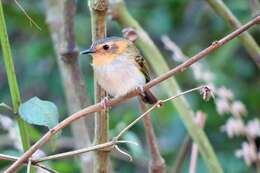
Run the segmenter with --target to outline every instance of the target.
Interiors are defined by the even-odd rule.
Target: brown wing
[[[135,55],[135,62],[136,62],[139,69],[144,75],[146,80],[146,83],[150,81],[149,70],[147,64],[145,60],[141,55],[137,55],[136,57]]]

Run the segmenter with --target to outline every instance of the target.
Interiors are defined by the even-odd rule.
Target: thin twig
[[[28,159],[27,168],[27,173],[30,173],[31,172],[31,168],[32,162],[31,158]]]
[[[143,117],[143,119],[145,131],[147,143],[148,144],[150,149],[151,159],[149,165],[149,172],[152,173],[165,173],[166,171],[166,167],[165,162],[163,158],[160,153],[153,127],[151,118],[149,114],[147,114],[147,115]],[[145,112],[147,109],[146,104],[141,100],[139,100],[140,108],[142,112]]]
[[[15,161],[20,158],[18,157],[12,156],[1,154],[0,155],[0,160],[14,161]]]
[[[156,78],[152,80],[144,86],[144,91],[160,83],[169,78],[178,72],[181,72],[188,67],[195,63],[226,43],[233,39],[243,32],[247,30],[251,27],[259,23],[260,23],[260,15],[247,23],[240,28],[236,30],[220,40],[215,42],[208,47],[178,66]],[[102,103],[98,103],[87,107],[73,114],[58,124],[52,129],[49,131],[39,140],[28,150],[15,162],[4,172],[7,173],[11,173],[16,171],[22,164],[25,161],[35,152],[42,146],[48,142],[57,132],[69,125],[73,122],[82,117],[90,115],[92,113],[97,112],[103,109]],[[107,105],[111,107],[120,103],[124,102],[129,99],[133,97],[138,95],[138,92],[135,90],[125,96],[117,98],[111,99]]]
[[[58,173],[58,172],[50,168],[49,168],[42,164],[38,163],[36,163],[35,166],[40,168],[48,172],[53,173]]]
[[[175,165],[174,166],[170,172],[173,173],[180,173],[181,171],[182,166],[185,160],[186,156],[187,155],[192,143],[192,140],[190,136],[188,134],[184,139],[181,145],[181,148],[180,148],[178,153],[176,157]]]
[[[51,173],[56,173],[58,172],[50,168],[46,167],[46,166],[39,163],[36,163],[35,160],[31,159],[32,162],[31,162],[33,166],[38,167],[47,171]],[[15,161],[19,159],[19,157],[12,156],[1,154],[0,155],[0,160],[13,161]],[[27,164],[26,162],[25,164]]]
[[[241,27],[241,23],[240,22],[235,16],[232,12],[225,4],[223,1],[224,0],[207,0],[208,3],[212,8],[219,16],[223,18],[223,19],[232,29],[236,29]],[[260,49],[257,43],[254,39],[248,32],[245,32],[239,36],[241,40],[242,45],[244,46],[246,50],[254,61],[255,61],[256,65],[260,68]]]
[[[40,26],[33,20],[23,7],[19,4],[17,0],[14,0],[14,1],[19,8],[21,9],[24,14],[29,20],[30,24],[33,24],[37,29],[41,31],[42,30]]]
[[[159,107],[160,107],[161,104],[169,101],[181,96],[185,95],[185,94],[193,92],[201,89],[205,87],[206,86],[202,86],[198,87],[188,90],[184,92],[182,92],[176,95],[171,97],[164,100],[158,100],[158,102],[156,103],[146,111],[133,121],[126,127],[122,130],[120,132],[115,138],[117,140],[127,131],[134,125],[139,121],[145,116],[155,109]]]
[[[112,148],[118,143],[126,143],[138,145],[135,142],[131,141],[120,141],[119,138],[127,131],[145,116],[149,116],[149,112],[150,112],[156,108],[162,103],[164,103],[181,96],[187,94],[201,89],[206,86],[200,86],[186,91],[178,94],[178,95],[168,98],[164,100],[160,100],[150,108],[128,125],[128,126],[121,130],[117,136],[112,139],[114,140],[105,143],[99,144],[89,147],[81,149],[68,152],[64,153],[56,154],[57,155],[48,156],[38,159],[32,161],[36,162],[36,163],[49,160],[60,159],[64,158],[78,155],[84,153],[96,150],[100,150],[102,149],[111,147]]]

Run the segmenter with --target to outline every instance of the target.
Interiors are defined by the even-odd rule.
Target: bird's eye
[[[104,46],[103,44],[103,49],[106,50],[110,49],[109,48],[109,45],[105,44]]]

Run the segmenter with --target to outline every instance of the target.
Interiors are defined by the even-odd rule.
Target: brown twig
[[[192,140],[190,136],[188,134],[184,139],[180,149],[179,150],[178,155],[177,153],[175,164],[171,171],[169,172],[174,173],[180,173],[183,163],[185,160],[186,155],[187,155],[192,143]]]
[[[259,23],[260,23],[260,16],[258,16],[251,20],[240,28],[231,33],[225,37],[218,41],[213,42],[209,47],[203,50],[183,63],[164,74],[152,80],[144,86],[144,91],[160,83],[169,78],[178,72],[181,72],[190,66],[206,56],[215,50],[228,42],[236,37],[243,32],[247,30],[251,27]],[[73,114],[58,124],[53,128],[49,131],[39,140],[28,150],[15,162],[4,172],[7,173],[12,173],[16,171],[22,164],[25,161],[35,152],[42,146],[48,142],[52,137],[54,135],[59,131],[80,118],[85,117],[92,113],[97,112],[103,109],[102,103],[98,103],[87,107]],[[138,95],[138,93],[135,89],[125,96],[117,98],[111,99],[108,104],[110,107],[126,101],[131,98]]]
[[[96,40],[106,37],[106,16],[108,5],[108,0],[88,0],[89,2],[89,6],[91,18],[92,38],[93,43]],[[109,115],[107,110],[102,109],[96,114],[95,121],[95,144],[99,144],[104,143],[108,141],[109,121]],[[105,173],[109,172],[109,152],[100,150],[96,152],[95,162],[94,167],[95,165],[94,171],[97,173]],[[103,98],[107,96],[106,92],[97,84],[94,74],[95,86],[95,100],[96,102],[100,102]]]
[[[47,171],[51,173],[58,173],[54,170],[52,170],[52,169],[45,166],[39,163],[37,163],[32,160],[32,165],[36,167],[38,167]],[[13,161],[15,161],[19,159],[19,157],[12,156],[1,154],[0,155],[0,160]],[[28,163],[23,163],[26,164]]]
[[[223,1],[224,0],[207,0],[208,3],[212,8],[219,16],[223,18],[223,19],[232,29],[236,29],[241,27],[242,25],[232,12],[225,4]],[[259,69],[260,67],[260,49],[257,43],[254,39],[248,32],[245,32],[239,36],[241,42],[243,46],[244,46],[246,50],[252,58],[258,67]]]
[[[150,115],[148,113],[147,115],[143,117],[144,126],[146,135],[146,139],[148,144],[150,148],[151,158],[149,165],[149,172],[152,173],[165,173],[166,171],[166,167],[165,162],[163,158],[160,153],[156,138],[153,127]],[[140,100],[139,102],[141,111],[144,112],[147,110],[146,104]]]
[[[63,153],[61,153],[49,156],[43,157],[38,159],[34,159],[28,158],[30,159],[32,164],[36,165],[43,161],[58,159],[62,159],[68,157],[74,156],[88,152],[98,150],[103,150],[110,151],[114,148],[120,153],[128,157],[129,160],[132,161],[132,156],[126,152],[120,149],[117,144],[126,143],[139,145],[132,141],[120,141],[119,138],[128,130],[145,116],[149,116],[149,113],[155,109],[161,106],[161,104],[169,101],[176,98],[184,95],[198,90],[202,90],[206,86],[199,86],[201,87],[194,88],[178,94],[169,98],[162,100],[160,100],[150,108],[137,118],[131,123],[123,129],[122,129],[120,133],[110,141],[102,144],[98,144],[93,146],[81,149]],[[13,161],[19,159],[16,157],[4,155],[0,155],[0,160],[9,160]],[[156,169],[155,171],[161,171]],[[27,163],[27,160],[26,162],[23,163]]]
[[[117,146],[117,144],[124,143],[134,144],[138,145],[132,141],[122,141],[118,139],[128,130],[139,121],[144,117],[150,116],[149,113],[155,109],[162,103],[164,103],[181,96],[195,91],[200,90],[206,86],[201,86],[186,91],[178,94],[167,99],[158,101],[157,103],[147,110],[145,109],[142,114],[131,123],[123,129],[120,132],[117,136],[112,139],[114,140],[105,143],[99,144],[85,148],[68,152],[56,154],[54,155],[44,157],[39,159],[33,160],[33,163],[36,163],[49,160],[60,159],[64,158],[78,155],[84,153],[96,150],[101,150],[106,148],[107,151],[109,151],[113,148]],[[148,139],[152,140],[153,150],[152,152],[156,152],[152,154],[154,161],[158,162],[160,161],[160,166],[162,161],[163,160],[159,160],[161,156],[157,156],[160,155],[159,150],[155,143],[153,143],[157,140],[151,139],[151,137]],[[124,152],[123,153],[123,154],[129,156],[130,159],[132,157],[130,156]],[[122,153],[122,151],[118,148],[116,149]]]

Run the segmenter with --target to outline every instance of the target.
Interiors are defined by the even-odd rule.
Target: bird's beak
[[[89,48],[89,49],[81,51],[80,54],[88,54],[95,53],[95,50],[93,48]]]

